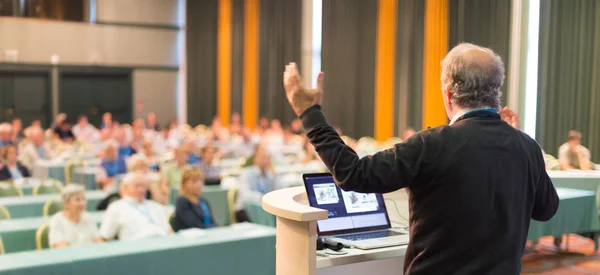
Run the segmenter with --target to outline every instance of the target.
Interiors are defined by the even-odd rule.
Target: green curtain
[[[421,127],[422,123],[422,104],[423,82],[423,59],[424,37],[425,1],[419,0],[400,0],[398,3],[398,19],[396,49],[396,71],[395,118],[400,120],[399,123],[395,123],[395,130],[396,136],[402,136],[403,131],[410,127],[418,131]]]
[[[344,134],[354,137],[372,136],[374,132],[374,99],[377,19],[378,1],[350,0],[324,0],[322,10],[322,69],[325,73],[325,89],[323,109],[330,123],[341,128]]]
[[[186,60],[187,72],[186,76],[187,88],[187,116],[188,124],[195,125],[202,123],[208,125],[216,114],[217,98],[216,90],[217,86],[216,78],[217,58],[217,28],[218,0],[203,0],[201,1],[186,1]]]
[[[467,42],[490,48],[500,55],[504,63],[506,76],[502,90],[503,94],[501,100],[502,104],[506,104],[507,89],[508,77],[510,40],[511,0],[450,0],[449,7],[449,47],[450,49],[462,42]]]
[[[301,48],[302,0],[261,0],[260,9],[260,19],[259,64],[259,114],[272,118],[280,119],[283,125],[298,117],[293,112],[287,101],[283,86],[282,77],[286,64],[293,61],[301,67]]]
[[[583,135],[583,144],[590,149],[593,161],[597,163],[600,159],[600,11],[600,1],[594,0],[577,0],[573,1],[555,0],[545,0],[541,1],[540,20],[538,82],[537,121],[536,137],[544,149],[549,153],[556,156],[559,146],[566,141],[567,132],[573,129],[581,131]]]

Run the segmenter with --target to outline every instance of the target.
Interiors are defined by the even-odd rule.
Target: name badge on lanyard
[[[205,226],[205,227],[209,227],[211,224],[210,215],[210,211],[205,201],[201,200],[200,199],[199,204],[203,213],[203,222]]]

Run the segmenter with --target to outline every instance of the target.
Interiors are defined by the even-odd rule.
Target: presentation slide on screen
[[[375,211],[378,210],[378,202],[375,194],[368,194],[352,192],[346,192],[342,190],[342,194],[347,213],[355,213]]]
[[[339,197],[337,192],[335,183],[325,183],[323,184],[317,184],[313,185],[313,187],[315,195],[317,202],[318,205],[331,204],[335,204],[339,202]]]

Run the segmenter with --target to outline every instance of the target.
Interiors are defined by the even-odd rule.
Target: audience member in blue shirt
[[[204,185],[204,176],[200,171],[194,168],[190,168],[184,172],[180,191],[181,196],[176,201],[175,215],[170,222],[175,231],[191,228],[208,228],[216,226],[209,204],[205,199],[201,197]]]
[[[7,145],[2,148],[1,153],[1,157],[4,164],[0,170],[0,180],[18,180],[24,178],[31,177],[29,170],[24,166],[17,162],[18,148],[14,145]]]
[[[124,158],[124,157],[128,157],[133,155],[137,153],[131,146],[131,143],[128,141],[126,133],[124,129],[120,129],[118,135],[117,133],[118,151],[119,155]]]
[[[103,186],[112,183],[114,177],[126,173],[127,169],[126,164],[123,157],[118,155],[117,145],[113,142],[107,142],[104,152],[104,158],[102,159],[101,166],[105,170],[107,177],[99,182]]]

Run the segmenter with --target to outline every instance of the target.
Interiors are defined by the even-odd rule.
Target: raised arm
[[[324,74],[321,72],[317,78],[317,89],[306,89],[303,84],[295,64],[287,65],[284,75],[284,83],[287,98],[296,114],[301,117],[305,128],[308,132],[308,137],[326,166],[333,175],[337,183],[342,189],[363,192],[374,192],[381,193],[390,192],[411,185],[419,171],[424,146],[420,135],[416,135],[406,143],[397,144],[393,149],[386,150],[369,157],[359,158],[355,151],[345,144],[339,136],[334,128],[328,124],[320,107],[323,97]]]

